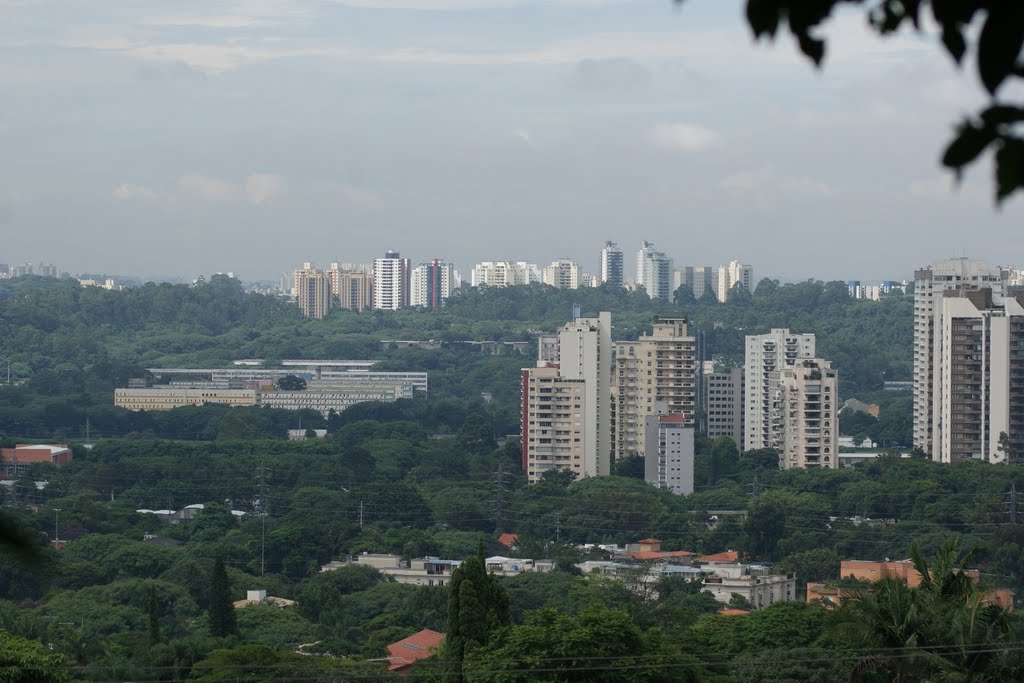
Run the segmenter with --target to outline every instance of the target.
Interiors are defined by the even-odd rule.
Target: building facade
[[[723,265],[718,268],[716,293],[720,302],[727,301],[729,293],[735,285],[739,284],[752,293],[755,285],[754,281],[753,266],[733,260],[727,265]]]
[[[935,459],[939,459],[933,444],[933,429],[935,373],[935,356],[939,340],[935,333],[936,305],[947,291],[966,291],[989,288],[994,299],[1004,295],[1003,273],[998,269],[991,269],[982,261],[961,258],[939,261],[928,267],[916,270],[914,276],[914,420],[913,433],[914,445]]]
[[[673,269],[672,260],[663,253],[655,250],[652,242],[643,241],[641,249],[637,252],[636,271],[636,287],[643,287],[650,298],[657,298],[671,300],[673,292],[671,288]]]
[[[713,440],[724,437],[731,438],[741,451],[744,443],[744,368],[728,368],[705,373],[703,377],[704,385],[703,400],[705,431],[709,439]]]
[[[814,358],[815,354],[815,336],[811,334],[792,334],[786,328],[777,328],[766,334],[746,336],[745,362],[744,372],[745,396],[743,450],[781,447],[781,425],[778,420],[779,382],[780,373],[784,368],[793,366],[797,360]]]
[[[666,411],[684,415],[684,426],[693,427],[696,403],[696,381],[697,375],[695,337],[688,335],[687,319],[662,317],[654,324],[651,334],[642,335],[637,341],[616,342],[614,364],[614,421],[613,448],[616,459],[645,451],[645,421],[647,416],[656,414],[658,401],[666,403]]]
[[[583,280],[582,270],[579,264],[570,259],[560,259],[553,262],[548,266],[544,268],[542,276],[544,284],[561,289],[576,289],[580,287]]]
[[[303,315],[310,318],[323,319],[329,311],[332,303],[331,278],[328,272],[314,268],[312,263],[306,262],[302,269],[297,269],[294,274],[294,291],[297,303]]]
[[[969,459],[1005,463],[1010,452],[1024,453],[1024,306],[1024,293],[997,298],[989,287],[973,290],[948,290],[933,302],[935,313],[932,330],[935,337],[932,376],[931,454],[934,460],[950,463]]]
[[[556,366],[528,368],[522,371],[521,399],[522,403],[521,432],[521,449],[522,469],[531,484],[539,482],[548,470],[568,469],[581,478],[586,475],[584,462],[589,444],[587,392],[584,380],[562,378]]]
[[[422,263],[413,270],[411,275],[410,296],[410,305],[438,310],[449,297],[456,286],[456,276],[453,266],[438,259],[434,259],[428,263]]]
[[[649,483],[678,495],[688,495],[694,492],[694,429],[685,425],[684,415],[677,413],[666,414],[648,415],[645,419],[645,480]]]
[[[514,262],[510,261],[485,261],[475,265],[471,273],[471,286],[479,286],[502,287],[538,283],[542,281],[542,275],[540,269],[534,264],[523,261]]]
[[[673,293],[685,284],[692,290],[695,299],[700,300],[708,292],[715,293],[718,283],[717,270],[709,266],[685,266],[674,269],[673,274]]]
[[[841,407],[838,394],[838,378],[836,370],[832,369],[829,363],[819,358],[798,360],[791,366],[784,367],[780,374],[779,420],[781,424],[782,441],[780,452],[780,466],[784,469],[837,469],[839,464],[838,433],[838,414]]]
[[[610,241],[606,241],[605,245],[601,252],[600,267],[600,283],[619,288],[623,287],[624,283],[624,267],[623,252],[615,242]]]
[[[373,284],[372,274],[365,272],[347,271],[339,273],[337,294],[339,307],[346,310],[361,311],[372,308]]]
[[[375,258],[373,262],[373,285],[372,308],[379,310],[396,310],[407,307],[409,303],[410,287],[410,260],[406,258],[401,258],[398,251],[388,251],[383,258]]]

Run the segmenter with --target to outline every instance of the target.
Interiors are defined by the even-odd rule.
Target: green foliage
[[[62,683],[71,679],[66,658],[59,654],[51,654],[41,643],[0,631],[0,683]]]
[[[451,675],[456,679],[460,677],[467,653],[475,647],[486,645],[491,634],[509,623],[509,602],[507,594],[494,576],[487,573],[481,546],[477,555],[467,558],[453,573],[448,585],[448,600],[446,636],[442,653]]]

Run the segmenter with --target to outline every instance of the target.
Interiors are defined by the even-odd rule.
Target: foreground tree
[[[210,631],[212,635],[220,637],[231,635],[237,632],[237,623],[232,599],[229,579],[227,575],[223,559],[219,556],[215,561],[210,577],[209,600],[209,606],[208,610]]]
[[[921,32],[926,9],[940,29],[944,49],[959,67],[972,50],[979,78],[989,98],[988,106],[962,121],[942,157],[942,164],[953,170],[959,180],[963,170],[987,150],[994,153],[996,200],[1000,202],[1017,190],[1024,189],[1024,136],[1020,133],[1024,122],[1024,106],[1007,102],[998,96],[1024,81],[1024,61],[1020,58],[1024,47],[1024,4],[1016,0],[799,0],[746,0],[746,18],[755,37],[774,39],[781,26],[786,26],[802,52],[819,67],[825,58],[826,42],[820,35],[821,28],[840,5],[864,6],[869,25],[881,36],[893,34],[908,25]]]
[[[469,650],[486,645],[491,634],[499,628],[509,623],[509,602],[507,594],[494,576],[487,573],[481,543],[477,555],[467,559],[453,572],[449,587],[447,626],[442,656],[446,664],[446,679],[456,681],[462,678],[463,662]]]

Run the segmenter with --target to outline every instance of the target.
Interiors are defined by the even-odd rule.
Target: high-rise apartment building
[[[703,376],[704,385],[703,400],[705,431],[709,439],[713,440],[723,437],[731,438],[739,449],[743,450],[744,388],[744,368],[727,368],[711,372],[706,372]]]
[[[445,300],[449,297],[456,286],[456,278],[453,266],[438,259],[434,259],[428,263],[423,263],[412,270],[410,290],[410,305],[436,309],[440,308]]]
[[[797,361],[815,357],[815,334],[792,334],[786,328],[777,328],[766,334],[746,336],[744,379],[745,383],[745,402],[743,450],[781,447],[781,425],[778,420],[779,383],[781,370],[793,366]]]
[[[571,259],[560,259],[553,262],[548,266],[543,269],[543,283],[561,289],[578,289],[582,284],[583,278],[581,266]]]
[[[410,258],[401,258],[399,252],[388,250],[383,258],[374,258],[373,263],[373,287],[372,308],[380,310],[397,310],[409,306],[410,284]]]
[[[610,474],[611,452],[611,315],[603,311],[597,318],[578,318],[568,323],[558,331],[558,364],[550,363],[550,344],[540,346],[538,367],[525,369],[522,374],[522,459],[524,470],[531,482],[539,481],[545,471],[552,469],[570,469],[579,476],[601,476]]]
[[[704,297],[706,292],[716,292],[717,282],[717,270],[709,266],[684,266],[673,270],[673,294],[680,286],[685,285],[691,289],[696,299]]]
[[[755,285],[752,266],[734,260],[727,265],[718,267],[716,293],[720,302],[726,302],[730,291],[735,285],[740,284],[752,293]]]
[[[694,461],[695,457],[694,428],[686,426],[684,414],[676,413],[648,415],[645,419],[645,446],[644,450],[645,472],[645,481],[678,495],[692,494],[694,490]]]
[[[695,337],[689,335],[686,318],[658,318],[650,335],[644,334],[636,341],[620,341],[615,344],[614,433],[613,447],[616,458],[644,452],[645,420],[648,415],[656,414],[656,405],[664,401],[668,412],[684,415],[684,426],[694,427],[697,380]]]
[[[798,360],[780,370],[778,423],[781,427],[780,467],[784,469],[836,469],[838,465],[838,413],[841,406],[839,402],[837,372],[831,368],[830,363],[819,358]]]
[[[653,243],[643,241],[641,249],[637,252],[636,273],[636,285],[644,288],[649,297],[671,300],[673,293],[671,289],[673,268],[671,259],[661,252],[655,250]]]
[[[624,284],[624,267],[623,252],[615,242],[610,241],[606,241],[605,246],[602,250],[601,254],[600,273],[600,280],[601,284],[607,284],[612,287],[621,288]]]
[[[538,283],[542,281],[542,275],[540,269],[534,264],[521,261],[516,262],[508,261],[486,261],[476,264],[471,273],[471,286],[479,286],[502,287]]]
[[[940,459],[934,446],[932,433],[934,409],[935,356],[939,340],[935,334],[936,304],[940,302],[947,291],[965,291],[990,288],[994,299],[1000,298],[1004,293],[1002,274],[999,269],[991,269],[982,261],[960,258],[935,262],[932,266],[915,270],[914,309],[914,418],[913,436],[914,444],[936,459]]]
[[[303,315],[310,318],[321,319],[325,317],[330,310],[332,299],[330,275],[325,271],[314,268],[312,263],[305,262],[303,268],[295,270],[294,277],[294,290],[297,303]]]
[[[932,358],[931,421],[931,457],[946,463],[972,459],[990,462],[1006,462],[1008,446],[1016,453],[1024,453],[1024,306],[1024,293],[996,298],[993,288],[978,289],[949,289],[937,295],[931,302],[935,310],[933,329],[935,340]],[[1001,438],[1009,439],[1007,444],[1001,444]]]
[[[339,272],[337,292],[339,307],[347,310],[362,311],[372,308],[373,282],[372,276],[369,272],[349,271]]]

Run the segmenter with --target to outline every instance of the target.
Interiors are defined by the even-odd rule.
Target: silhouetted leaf
[[[981,117],[983,122],[991,126],[996,126],[1014,123],[1024,121],[1024,108],[1020,107],[1005,105],[992,105],[981,113]]]
[[[995,3],[989,8],[985,24],[979,37],[978,52],[978,69],[982,82],[990,94],[994,94],[1006,77],[1014,71],[1024,43],[1024,3],[1015,0]]]
[[[802,52],[814,61],[819,67],[824,56],[825,44],[823,40],[811,36],[805,33],[798,36],[800,48]]]
[[[1016,138],[1006,138],[995,156],[997,189],[996,198],[1000,202],[1017,190],[1024,187],[1024,140]]]
[[[748,22],[756,38],[767,36],[774,38],[778,28],[781,10],[779,4],[776,0],[748,0],[746,8],[746,14]]]
[[[958,129],[957,137],[949,145],[942,156],[942,164],[947,167],[955,169],[959,178],[961,168],[970,163],[996,138],[993,129],[979,127],[969,122],[964,122]]]

